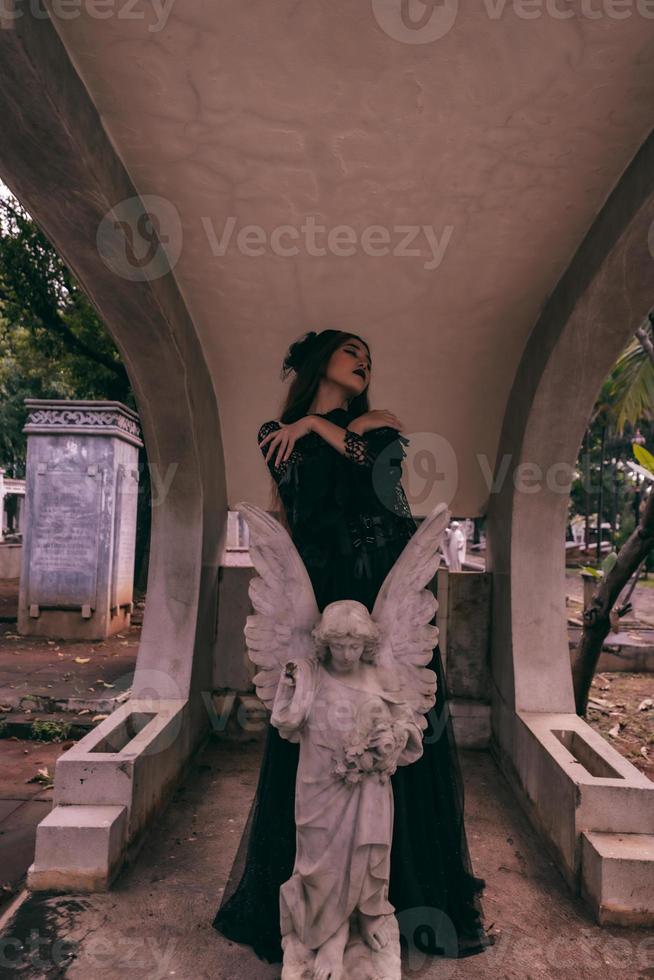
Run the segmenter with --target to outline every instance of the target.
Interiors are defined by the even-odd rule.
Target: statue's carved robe
[[[284,737],[301,741],[295,793],[296,856],[292,877],[280,887],[281,934],[294,933],[308,949],[318,949],[357,908],[369,916],[393,914],[394,908],[388,901],[388,891],[393,823],[393,795],[390,780],[380,781],[375,774],[365,775],[358,782],[349,783],[334,772],[335,760],[356,719],[371,709],[391,720],[403,716],[402,703],[384,691],[375,680],[376,668],[367,665],[360,680],[345,674],[336,678],[315,660],[299,661],[295,688],[280,683],[270,721]],[[407,723],[408,741],[396,762],[404,766],[422,754],[421,731],[415,723]]]

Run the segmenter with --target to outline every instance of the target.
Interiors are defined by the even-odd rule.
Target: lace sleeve
[[[384,426],[361,435],[349,429],[345,429],[345,456],[354,463],[371,469],[381,452],[391,445],[397,444],[397,451],[396,455],[400,463],[405,455],[402,445],[409,445],[409,440],[392,427]],[[395,459],[388,461],[392,463]]]
[[[404,447],[410,444],[410,440],[393,427],[381,427],[366,433],[362,436],[350,430],[346,430],[345,443],[347,458],[358,467],[363,467],[371,472],[373,489],[376,495],[390,511],[401,517],[406,519],[407,533],[408,537],[414,532],[417,526],[412,514],[401,483],[402,473],[402,462],[406,455]]]
[[[344,445],[346,457],[355,463],[361,465],[368,467],[372,466],[373,460],[372,455],[368,448],[368,444],[364,436],[358,434],[348,428],[345,429]]]
[[[278,484],[290,466],[301,458],[299,451],[295,447],[287,459],[277,467],[275,463],[279,449],[276,447],[267,463],[268,469],[275,480]],[[273,420],[266,422],[260,427],[257,438],[264,460],[270,448],[270,440],[263,446],[260,445],[262,441],[270,432],[281,428],[280,422]]]

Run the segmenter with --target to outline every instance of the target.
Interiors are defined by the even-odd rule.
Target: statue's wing
[[[425,715],[435,703],[436,673],[427,667],[439,634],[438,627],[429,624],[439,605],[432,592],[426,587],[433,577],[440,563],[439,549],[450,518],[450,513],[445,503],[439,503],[422,522],[405,547],[386,577],[379,591],[371,616],[382,629],[382,643],[377,662],[390,679],[391,687],[415,712],[416,720],[423,731],[427,726]]]
[[[262,509],[246,502],[239,502],[235,508],[246,520],[250,533],[250,554],[257,574],[251,579],[248,592],[256,613],[248,615],[244,631],[250,660],[261,669],[253,678],[258,696],[268,709],[272,708],[282,666],[290,660],[311,656],[315,649],[310,633],[320,615],[312,585],[307,570],[288,533],[278,521]]]

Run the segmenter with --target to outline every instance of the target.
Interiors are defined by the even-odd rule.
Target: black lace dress
[[[360,600],[371,611],[383,580],[416,528],[400,480],[406,440],[397,430],[386,427],[369,431],[363,437],[347,429],[345,456],[313,432],[298,440],[287,462],[275,468],[276,448],[267,465],[276,480],[295,544],[307,568],[321,612],[329,602],[347,598]],[[423,756],[411,765],[398,768],[392,777],[394,814],[389,900],[395,907],[403,943],[419,954],[458,957],[482,951],[490,943],[483,927],[479,893],[486,883],[472,874],[463,820],[463,789],[438,644],[429,665],[438,676],[437,702],[428,717]],[[279,888],[291,875],[295,857],[294,794],[299,745],[283,740],[276,729],[268,723],[258,785],[239,847],[213,926],[227,938],[250,945],[261,959],[276,963],[282,960],[279,912]],[[345,429],[352,417],[346,409],[336,409],[322,415]],[[258,442],[280,423],[270,420],[259,429]]]

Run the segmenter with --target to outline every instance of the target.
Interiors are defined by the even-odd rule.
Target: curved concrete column
[[[654,138],[648,138],[604,206],[536,323],[523,355],[506,409],[494,478],[504,480],[500,491],[491,493],[488,515],[489,568],[493,574],[492,670],[494,679],[493,730],[502,763],[532,818],[552,844],[564,873],[575,887],[580,884],[601,921],[617,921],[630,922],[630,894],[607,895],[604,884],[595,888],[591,883],[610,879],[602,860],[624,845],[606,839],[616,834],[643,835],[643,863],[634,862],[635,875],[650,874],[654,828],[652,784],[575,714],[565,612],[565,528],[572,474],[593,403],[616,357],[654,302],[654,259],[650,251],[650,232],[654,218]],[[641,910],[645,921],[654,921],[654,902]],[[582,837],[587,865],[582,866]]]
[[[654,302],[654,260],[647,240],[654,217],[654,137],[649,137],[605,205],[545,307],[527,343],[508,402],[499,445],[495,478],[504,480],[501,490],[491,493],[488,514],[489,567],[494,577],[493,672],[499,695],[507,705],[523,711],[574,711],[565,616],[563,543],[571,480],[586,425],[601,385],[622,348]]]
[[[105,856],[105,878],[110,877],[126,841],[134,839],[159,804],[209,721],[201,695],[211,685],[211,649],[215,631],[219,558],[227,507],[220,423],[213,386],[196,333],[171,271],[151,281],[131,281],[114,273],[100,257],[95,239],[99,224],[113,206],[138,195],[104,131],[100,119],[48,18],[34,17],[28,5],[11,27],[0,30],[0,115],[4,122],[0,151],[0,174],[35,218],[89,294],[121,352],[135,392],[151,466],[168,491],[154,504],[147,608],[130,706],[151,708],[130,721],[128,705],[116,712],[59,760],[55,782],[55,802],[88,809],[96,804],[127,807],[127,819],[114,822],[111,857]],[[149,731],[159,730],[163,710],[173,722],[162,742],[125,746],[142,724],[153,721]],[[86,762],[88,779],[67,779],[66,772],[86,748],[94,752]],[[125,760],[132,768],[127,788],[111,782]],[[111,751],[111,733],[117,723],[123,724],[116,751]],[[136,771],[147,755],[147,773]],[[136,807],[135,793],[146,793]]]

